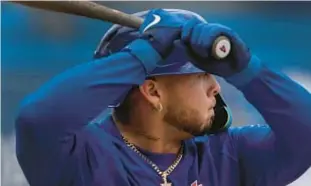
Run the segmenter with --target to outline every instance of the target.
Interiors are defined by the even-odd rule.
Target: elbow
[[[31,160],[33,149],[31,148],[34,148],[35,142],[34,137],[35,139],[34,130],[35,126],[34,126],[36,118],[34,113],[34,108],[30,105],[26,104],[21,106],[15,119],[15,132],[16,144],[15,142],[16,148],[16,155],[18,162],[26,177],[29,171],[28,170],[31,166],[29,163],[30,158]]]
[[[15,122],[16,134],[17,136],[21,134],[20,132],[25,131],[25,130],[29,132],[29,129],[33,128],[32,126],[38,118],[39,113],[38,115],[39,110],[37,102],[32,96],[28,96],[22,101],[18,109],[17,114],[15,118]]]
[[[25,99],[21,104],[17,114],[15,118],[15,122],[16,152],[16,156],[19,164],[24,174],[28,181],[32,180],[38,172],[34,169],[40,167],[40,160],[42,157],[44,144],[46,141],[46,132],[44,132],[46,127],[42,125],[43,119],[41,115],[42,113],[41,109],[38,104],[35,100]]]
[[[25,104],[23,102],[19,109],[17,115],[15,119],[16,148],[16,152],[18,160],[20,160],[20,157],[27,152],[29,152],[27,148],[29,143],[30,145],[33,140],[34,136],[35,123],[36,124],[38,119],[39,118],[37,118],[35,106],[32,104]]]
[[[38,98],[33,95],[29,95],[31,96],[26,97],[21,103],[18,109],[17,114],[15,118],[15,125],[16,147],[16,153],[17,157],[21,164],[22,157],[28,157],[29,155],[35,147],[38,140],[36,139],[41,136],[39,135],[42,133],[41,129],[40,124],[43,123],[42,110],[44,110],[41,105],[40,107],[40,102]]]

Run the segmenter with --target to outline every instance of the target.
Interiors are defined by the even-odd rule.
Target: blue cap
[[[139,37],[139,33],[138,29],[131,28],[118,25],[113,25],[106,33],[102,39],[97,49],[96,49],[94,57],[99,58],[112,54],[119,51],[131,42]],[[171,53],[165,60],[162,64],[170,64],[166,66],[157,67],[149,76],[155,76],[175,74],[183,74],[200,73],[205,72],[196,67],[191,63],[192,59],[184,45],[178,40],[175,43],[173,51]],[[201,21],[206,22],[204,18],[197,14],[193,12],[185,10],[173,9],[163,9],[173,14],[177,14],[184,17],[186,19],[197,19]],[[145,11],[132,14],[144,18],[149,11]]]
[[[166,65],[162,65],[154,69],[149,75],[150,76],[172,75],[185,74],[202,73],[202,70],[193,65],[192,61],[194,60],[188,52],[185,45],[181,43],[181,40],[176,40],[174,44],[174,49],[162,64],[168,64]],[[99,58],[108,56],[121,50],[127,45],[139,37],[139,30],[137,29],[126,27],[119,25],[113,25],[106,33],[103,37],[101,41],[94,54],[94,58]],[[216,95],[216,101],[217,103],[215,109],[215,120],[210,131],[209,131],[204,134],[213,134],[222,131],[226,130],[232,124],[232,119],[230,110],[225,103],[220,95]],[[206,22],[204,18],[197,14],[193,12],[185,10],[173,9],[163,9],[173,14],[178,14],[185,17],[187,19],[197,19]],[[149,11],[144,11],[133,14],[135,15],[144,18]],[[118,107],[120,100],[115,103],[109,106],[111,107]]]

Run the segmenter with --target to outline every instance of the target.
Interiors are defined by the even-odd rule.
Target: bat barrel
[[[103,21],[107,21],[112,23],[130,27],[135,28],[139,28],[142,23],[143,23],[143,19],[139,17],[132,15],[124,13],[120,11],[103,6],[93,2],[87,1],[11,1],[13,2],[32,7],[51,11],[58,12],[82,16],[90,18],[98,19]]]
[[[71,1],[67,2],[71,4],[71,6],[75,6],[80,8],[87,12],[87,16],[90,17],[91,14],[94,18],[97,18],[104,21],[108,21],[117,24],[134,28],[139,28],[142,23],[143,23],[143,19],[139,17],[132,15],[124,13],[120,11],[103,6],[99,6],[98,4],[91,2],[90,2]]]
[[[77,15],[100,20],[133,28],[139,28],[143,22],[142,18],[132,15],[124,13],[120,11],[103,6],[93,2],[87,1],[13,1],[13,2],[25,5],[36,8],[48,10],[58,12]],[[231,44],[229,39],[223,36],[219,36],[214,42],[212,49],[212,55],[217,59],[221,59],[226,58],[229,54],[231,50]]]

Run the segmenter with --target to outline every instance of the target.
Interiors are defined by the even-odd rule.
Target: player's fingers
[[[218,24],[214,24],[210,23],[212,24],[205,24],[204,27],[204,31],[202,31],[202,33],[200,37],[202,42],[201,45],[204,45],[205,51],[211,51],[211,50],[216,39],[218,37],[222,35],[224,35],[230,37],[230,29],[222,25]]]
[[[207,24],[202,23],[200,24],[199,24],[195,27],[193,32],[193,36],[191,40],[191,43],[192,49],[202,57],[208,57],[209,53],[208,52],[208,48],[207,50],[206,45],[205,38],[207,30],[206,25]]]
[[[193,19],[184,24],[182,28],[181,39],[184,43],[189,43],[192,36],[192,33],[195,26],[196,25],[200,22],[199,21],[195,19]]]

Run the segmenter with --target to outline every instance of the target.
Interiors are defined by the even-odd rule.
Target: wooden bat
[[[143,19],[139,17],[124,13],[120,11],[113,9],[107,7],[93,2],[87,1],[13,1],[17,3],[32,7],[51,11],[58,12],[82,16],[95,19],[101,20],[134,28],[139,28],[143,21]]]
[[[132,15],[98,4],[94,2],[86,1],[11,1],[17,3],[31,7],[52,11],[56,12],[60,12],[69,14],[82,16],[109,22],[117,24],[134,28],[139,28],[141,24],[145,21],[142,18]],[[228,56],[232,47],[228,38],[224,36],[220,36],[214,41],[212,49],[214,57],[218,59],[222,59]]]

